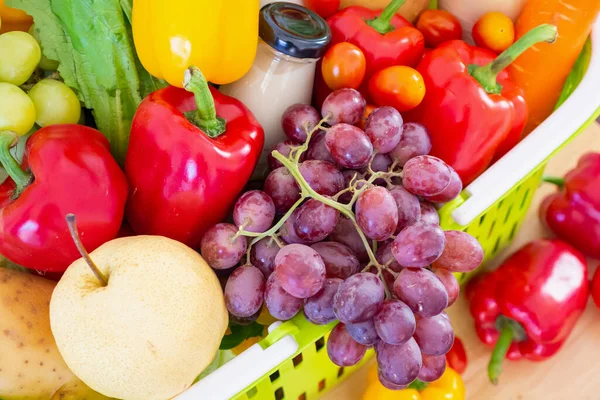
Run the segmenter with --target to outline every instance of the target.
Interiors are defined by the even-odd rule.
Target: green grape
[[[41,59],[39,63],[39,68],[48,71],[56,71],[59,65],[59,62],[54,60],[49,59],[44,55],[42,50]],[[29,34],[31,34],[41,46],[41,43],[38,31],[35,29],[35,25],[32,25],[29,30]]]
[[[10,83],[17,86],[26,82],[38,66],[41,58],[41,50],[37,41],[29,33],[18,31],[12,31],[0,35],[0,82]]]
[[[36,109],[31,99],[18,87],[8,83],[0,82],[0,131],[5,130],[9,130],[14,132],[21,136],[27,134],[34,124],[36,117]]]
[[[81,113],[81,105],[75,93],[64,83],[50,78],[47,78],[40,81],[30,90],[28,94],[35,106],[37,114],[36,123],[42,127],[58,124],[74,124],[78,123]]]

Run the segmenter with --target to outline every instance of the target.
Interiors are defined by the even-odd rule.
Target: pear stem
[[[93,261],[84,246],[79,235],[76,223],[76,216],[73,214],[68,214],[66,217],[68,228],[72,238],[80,254],[92,271],[93,273],[100,282],[102,286],[108,286],[108,281]]]

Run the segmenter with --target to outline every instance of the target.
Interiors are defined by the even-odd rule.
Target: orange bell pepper
[[[3,33],[11,31],[22,31],[27,32],[31,26],[33,22],[33,18],[21,10],[5,6],[4,0],[0,0],[0,21],[1,19],[0,33]]]
[[[426,384],[425,388],[421,390],[411,388],[395,391],[386,388],[379,382],[376,363],[370,369],[367,378],[367,388],[363,395],[362,400],[464,400],[466,391],[463,381],[459,373],[447,366],[443,375],[436,381]]]

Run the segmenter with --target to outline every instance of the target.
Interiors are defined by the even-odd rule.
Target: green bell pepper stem
[[[374,19],[368,21],[366,23],[382,35],[391,32],[395,29],[391,24],[391,21],[393,17],[398,11],[402,5],[407,1],[405,0],[392,0],[385,9],[381,12],[380,16]]]
[[[202,130],[211,138],[215,138],[224,133],[226,129],[226,120],[217,116],[214,101],[207,81],[201,71],[196,67],[192,66],[185,71],[184,80],[183,85],[184,89],[194,94],[197,110],[192,111],[185,113],[186,118],[193,124]]]
[[[528,32],[502,53],[492,62],[484,66],[470,65],[469,72],[482,86],[489,94],[500,94],[502,90],[502,86],[497,81],[498,74],[507,67],[523,53],[535,44],[542,42],[553,43],[557,37],[557,26],[549,24],[543,24],[532,29]]]
[[[560,188],[563,188],[565,184],[565,179],[563,178],[551,176],[545,176],[541,179],[545,182],[554,184]]]
[[[28,186],[32,179],[32,174],[29,173],[23,170],[11,153],[10,150],[18,141],[18,135],[11,131],[0,131],[0,164],[9,176],[14,182],[16,186],[14,197],[17,197]]]

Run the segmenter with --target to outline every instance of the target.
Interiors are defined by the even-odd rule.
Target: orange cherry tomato
[[[343,88],[350,88],[357,89],[361,84],[364,78],[366,69],[366,60],[364,55],[360,48],[348,42],[341,42],[329,48],[323,58],[321,71],[322,70],[324,81],[331,90],[335,90]]]
[[[501,53],[513,44],[515,40],[515,31],[513,21],[505,15],[499,12],[489,12],[480,17],[480,18],[473,27],[472,34],[474,40],[477,45],[481,47],[486,48],[497,53]]]
[[[430,9],[421,13],[416,25],[417,29],[423,34],[425,41],[427,47],[434,48],[444,42],[452,40],[461,40],[463,32],[461,25],[458,19],[450,13],[444,10]]]
[[[376,106],[371,104],[367,104],[365,111],[361,120],[359,123],[359,127],[364,130],[366,122],[367,119],[372,112],[374,110],[378,107]]]
[[[411,110],[420,104],[425,95],[425,86],[422,75],[415,69],[405,66],[392,66],[379,71],[373,75],[369,82],[369,93],[374,102],[379,106],[392,106],[401,112]]]

